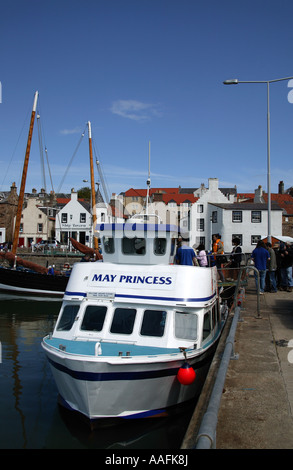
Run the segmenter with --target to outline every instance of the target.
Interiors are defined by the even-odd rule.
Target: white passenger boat
[[[221,302],[218,292],[216,268],[204,268],[174,264],[175,241],[178,235],[177,227],[163,224],[137,223],[132,221],[124,224],[103,224],[99,226],[104,258],[103,262],[74,264],[54,331],[43,339],[42,345],[48,358],[63,405],[82,414],[92,421],[103,418],[137,418],[161,415],[173,407],[194,398],[200,392],[225,321],[228,308]]]

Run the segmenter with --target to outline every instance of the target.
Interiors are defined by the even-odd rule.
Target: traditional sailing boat
[[[35,263],[30,262],[19,258],[16,254],[18,243],[20,226],[24,200],[24,196],[28,166],[37,104],[38,98],[38,92],[35,92],[27,143],[20,190],[14,232],[12,248],[11,252],[0,252],[0,256],[3,260],[7,260],[10,264],[9,268],[0,266],[0,291],[4,291],[19,295],[32,296],[45,296],[61,298],[65,292],[68,281],[68,277],[62,274],[48,275],[48,269]]]

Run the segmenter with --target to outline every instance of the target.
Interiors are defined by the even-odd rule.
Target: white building
[[[225,191],[219,189],[219,183],[217,178],[209,178],[208,183],[208,189],[203,185],[197,190],[194,192],[194,196],[198,198],[197,200],[190,209],[189,223],[190,239],[190,246],[194,246],[196,247],[201,243],[204,245],[206,250],[210,250],[212,242],[212,234],[216,233],[211,221],[211,214],[209,204],[212,203],[233,204],[235,199],[234,194],[229,190]]]
[[[0,227],[0,243],[2,244],[6,242],[6,228],[4,227]]]
[[[236,237],[240,239],[241,248],[244,253],[251,253],[259,240],[265,238],[268,232],[268,208],[266,203],[247,203],[224,204],[209,203],[209,211],[211,222],[211,227],[212,233],[219,233],[224,244],[225,252],[232,252],[232,239]],[[282,209],[276,204],[272,204],[271,209],[271,234],[282,233]]]
[[[62,208],[57,214],[55,226],[56,238],[61,244],[68,245],[70,238],[74,238],[77,241],[85,245],[92,247],[93,245],[93,221],[91,207],[89,203],[78,199],[77,193],[72,188],[71,195],[71,199]],[[98,201],[95,207],[97,220],[97,223],[110,223],[113,221],[111,208],[108,204],[104,203],[100,193],[97,197]]]
[[[92,234],[92,216],[90,211],[90,207],[88,203],[78,201],[77,194],[72,188],[70,201],[60,210],[56,216],[55,228],[56,238],[61,244],[68,245],[69,243],[69,238],[71,237],[81,243],[91,246]]]

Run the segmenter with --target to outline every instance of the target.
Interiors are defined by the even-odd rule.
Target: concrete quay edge
[[[240,356],[235,360],[230,360],[220,404],[216,434],[216,449],[293,449],[293,292],[279,291],[275,293],[267,292],[260,296],[260,319],[257,314],[257,295],[253,277],[248,277],[248,284],[245,290],[245,296],[235,336],[234,352]],[[221,356],[230,327],[229,322],[223,333],[201,395],[195,409],[181,447],[183,449],[195,449],[197,433],[209,399],[215,379]]]

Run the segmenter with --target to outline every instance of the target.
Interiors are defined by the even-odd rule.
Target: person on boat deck
[[[224,261],[224,244],[221,240],[221,235],[219,234],[213,234],[212,238],[213,240],[213,248],[212,248],[218,273],[221,280],[223,283],[225,280],[224,275],[222,269],[222,264]]]
[[[208,264],[207,257],[205,249],[205,246],[202,244],[200,244],[197,248],[198,253],[197,255],[197,259],[201,267],[207,267]]]
[[[85,255],[81,260],[81,262],[89,262],[90,260],[90,255],[89,254],[85,254]]]
[[[232,242],[233,248],[230,256],[229,263],[225,266],[231,269],[231,277],[226,279],[229,280],[236,280],[238,276],[240,266],[242,257],[242,250],[240,246],[240,238],[236,237],[232,239]]]
[[[48,269],[48,273],[46,274],[50,275],[54,275],[54,267],[56,266],[52,265],[54,266],[49,266]]]
[[[177,264],[183,265],[198,266],[198,264],[194,250],[189,246],[188,245],[186,241],[182,241],[181,245],[178,249],[175,258]]]

